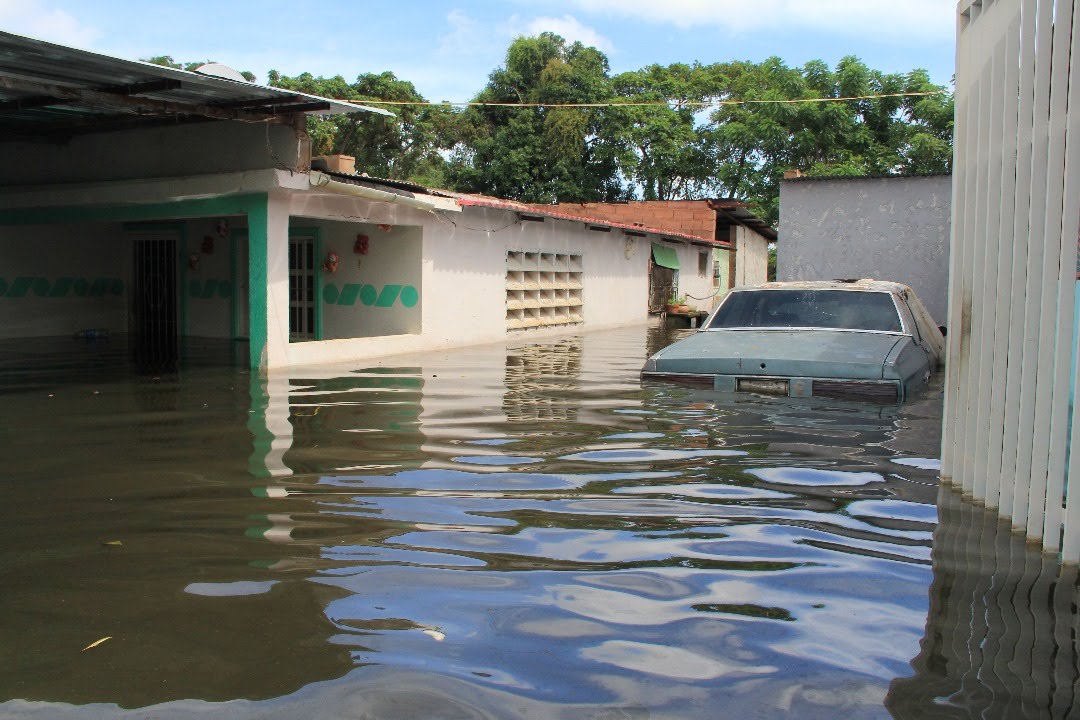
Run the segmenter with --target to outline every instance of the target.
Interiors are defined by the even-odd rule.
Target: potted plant
[[[685,302],[685,297],[672,295],[665,307],[667,313],[686,313],[689,309]]]

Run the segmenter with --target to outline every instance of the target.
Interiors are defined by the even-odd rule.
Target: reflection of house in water
[[[582,340],[579,336],[543,344],[533,344],[507,350],[506,358],[505,381],[506,390],[503,399],[503,410],[510,421],[560,420],[576,421],[578,401],[569,395],[578,389],[582,356]]]
[[[939,523],[933,539],[933,578],[927,624],[920,654],[913,660],[914,676],[893,681],[886,704],[895,718],[1064,718],[1076,716],[1076,690],[1080,675],[1076,644],[1077,568],[1059,566],[1055,557],[1044,555],[1011,532],[1008,523],[961,499],[959,494],[943,487],[938,500]]]

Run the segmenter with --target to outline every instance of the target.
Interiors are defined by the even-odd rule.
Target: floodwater
[[[1064,718],[1077,716],[1077,578],[1032,551],[991,517],[937,486],[940,384],[902,407],[744,396],[638,381],[645,356],[672,339],[672,333],[644,327],[257,376],[242,368],[245,346],[195,346],[177,375],[139,375],[126,365],[123,342],[58,339],[0,345],[0,458],[0,718],[596,718]]]

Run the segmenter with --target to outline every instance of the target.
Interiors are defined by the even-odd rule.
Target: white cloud
[[[445,56],[459,56],[476,54],[477,49],[484,47],[487,43],[482,40],[480,25],[464,11],[460,9],[454,9],[447,16],[446,21],[450,30],[439,38],[438,53]]]
[[[955,0],[908,0],[892,3],[873,3],[866,0],[757,0],[751,4],[743,0],[580,0],[569,0],[584,12],[628,17],[650,23],[673,25],[683,29],[704,25],[722,28],[734,32],[753,30],[822,30],[841,35],[854,35],[887,38],[891,40],[905,39],[919,45],[923,41],[951,38],[955,30]]]
[[[615,48],[612,42],[591,28],[584,25],[571,15],[565,15],[561,17],[538,17],[526,23],[524,31],[520,34],[534,36],[546,31],[555,33],[570,42],[578,41],[587,46],[591,46],[607,53],[613,52]]]
[[[6,31],[62,44],[85,48],[90,46],[101,37],[101,32],[93,26],[84,24],[70,14],[60,9],[51,9],[39,0],[0,0],[0,28]]]

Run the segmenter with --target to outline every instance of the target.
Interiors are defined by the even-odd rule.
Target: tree
[[[271,69],[269,74],[271,86],[362,104],[366,101],[376,100],[407,103],[386,107],[394,113],[393,117],[366,112],[332,116],[328,118],[308,117],[308,128],[315,154],[347,154],[355,157],[358,170],[374,176],[411,181],[426,185],[441,186],[445,184],[445,160],[440,153],[454,135],[455,114],[449,109],[424,105],[425,101],[410,82],[400,80],[391,72],[360,75],[354,83],[347,83],[340,75],[330,78],[316,77],[308,73],[288,78]]]
[[[613,78],[613,88],[622,101],[629,103],[659,103],[654,106],[609,109],[610,114],[626,118],[621,129],[632,152],[625,160],[622,170],[624,181],[645,200],[659,200],[699,197],[708,185],[709,164],[704,149],[704,139],[697,125],[696,116],[702,105],[711,95],[711,86],[701,65],[674,64],[669,66],[653,65],[639,71],[624,73]]]
[[[468,109],[462,116],[461,136],[453,151],[449,177],[456,188],[530,202],[621,200],[626,192],[620,180],[620,169],[627,153],[620,129],[620,120],[599,108],[579,107],[569,108],[552,105],[604,103],[614,99],[607,58],[600,51],[577,42],[570,44],[554,33],[543,33],[536,37],[518,37],[507,49],[505,64],[491,73],[487,86],[476,96],[475,102],[492,104]],[[536,107],[498,107],[499,103],[530,103]]]

